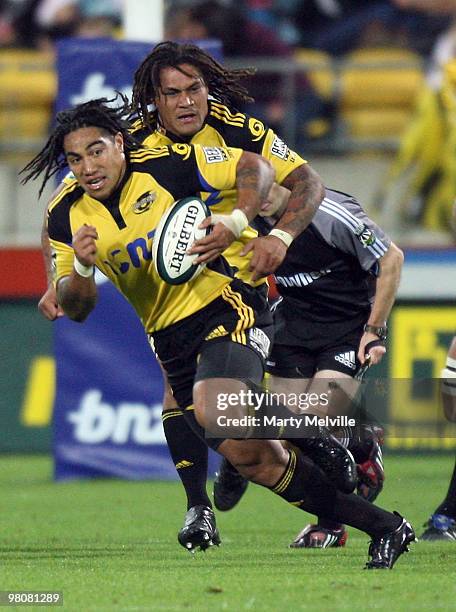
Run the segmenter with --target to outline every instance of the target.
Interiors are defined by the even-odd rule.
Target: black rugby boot
[[[213,545],[219,545],[221,542],[218,530],[216,526],[215,514],[210,507],[202,505],[197,505],[190,508],[186,513],[184,525],[178,534],[178,540],[180,544],[190,552],[194,552],[197,549],[204,551],[209,547]]]
[[[215,507],[221,511],[227,511],[232,509],[239,501],[247,489],[249,481],[245,478],[231,465],[226,458],[222,458],[213,486],[213,495]]]
[[[353,492],[357,483],[357,473],[355,461],[351,453],[324,427],[318,427],[318,435],[310,437],[297,439],[290,439],[289,441],[296,446],[318,466],[341,492],[349,494]]]
[[[391,569],[401,554],[408,551],[408,545],[412,542],[416,541],[415,533],[410,523],[407,521],[396,512],[393,512],[403,520],[397,529],[382,536],[372,539],[370,544],[368,553],[371,558],[366,564],[365,569]]]

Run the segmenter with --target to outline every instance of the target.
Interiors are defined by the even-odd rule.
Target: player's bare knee
[[[243,441],[233,440],[226,440],[219,449],[235,468],[247,479],[260,484],[268,485],[275,482],[280,474],[287,465],[288,457],[288,453],[279,442],[264,440],[247,440]]]

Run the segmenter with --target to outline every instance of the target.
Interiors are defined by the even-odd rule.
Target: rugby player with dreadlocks
[[[55,126],[45,147],[24,169],[24,182],[44,176],[40,192],[46,183],[66,162],[74,175],[50,203],[48,210],[48,234],[55,257],[54,280],[58,301],[67,316],[76,321],[84,321],[96,305],[97,291],[94,276],[95,265],[107,276],[135,309],[165,369],[178,405],[188,414],[192,413],[195,426],[204,429],[216,407],[208,402],[215,388],[223,388],[228,394],[246,388],[244,381],[261,384],[266,353],[251,339],[259,336],[248,332],[254,328],[266,339],[272,335],[272,318],[265,296],[258,290],[231,276],[221,257],[211,258],[211,264],[190,283],[174,286],[163,281],[156,272],[150,254],[153,233],[163,215],[177,199],[207,190],[211,192],[235,189],[237,194],[224,214],[245,218],[244,229],[259,212],[273,181],[274,173],[270,164],[260,156],[234,148],[225,148],[215,164],[205,156],[207,152],[202,146],[181,143],[149,149],[136,144],[124,120],[125,107],[113,108],[105,98],[83,104],[57,114]],[[383,510],[353,494],[342,493],[321,469],[298,450],[284,448],[278,440],[260,440],[215,438],[205,440],[234,465],[243,476],[265,487],[300,509],[351,525],[372,535],[367,569],[390,569],[414,538],[413,527],[399,515]],[[220,214],[218,218],[208,220],[224,250],[236,238]],[[154,189],[157,197],[145,215],[134,215],[134,203],[148,189]],[[148,246],[135,256],[135,265],[121,266],[116,255],[121,251],[122,261],[131,257],[131,247],[141,238]],[[214,334],[222,322],[228,334]],[[241,342],[234,330],[246,332]],[[215,533],[209,541],[219,543]]]
[[[255,238],[256,233],[249,229],[241,235],[245,248],[242,255],[253,251],[252,261],[230,248],[223,254],[238,270],[237,277],[252,284],[262,284],[264,275],[274,272],[284,259],[290,242],[308,226],[322,198],[323,187],[317,174],[271,130],[260,121],[237,111],[235,106],[252,100],[240,80],[250,74],[251,70],[227,70],[204,51],[193,45],[165,42],[157,45],[141,64],[135,74],[133,94],[133,110],[140,116],[133,128],[134,137],[151,147],[178,142],[198,143],[208,146],[234,146],[261,154],[270,161],[276,172],[276,180],[283,188],[274,186],[269,199],[283,200],[290,195],[284,213],[268,236]],[[166,391],[164,401],[163,424],[170,453],[186,491],[189,518],[179,536],[179,541],[185,546],[190,542],[198,542],[202,533],[214,534],[216,527],[212,506],[206,490],[207,468],[207,448],[189,429],[171,394]],[[228,504],[231,508],[245,491],[246,482],[224,462],[226,494],[230,499]],[[211,235],[194,248],[194,253],[200,253],[200,261],[207,261],[221,253],[220,245],[215,243],[215,234]],[[235,196],[231,193],[205,194],[204,198],[214,213],[223,213]],[[61,314],[52,284],[40,302],[41,312],[51,319]],[[43,249],[45,254],[50,252],[45,227],[43,233]]]
[[[262,284],[264,275],[273,272],[285,257],[288,242],[308,225],[322,198],[323,188],[318,175],[261,122],[238,112],[235,107],[252,99],[241,82],[252,70],[227,70],[196,45],[165,42],[155,46],[136,71],[133,92],[133,107],[140,118],[133,130],[135,137],[151,147],[177,142],[199,143],[208,146],[235,146],[261,154],[270,160],[276,171],[276,180],[290,191],[274,185],[270,197],[282,198],[291,191],[286,213],[276,226],[278,236],[254,238],[257,233],[247,228],[242,237],[247,250],[253,249],[252,261],[240,256],[234,263],[239,269],[238,276],[248,283]],[[164,404],[163,425],[170,452],[186,490],[188,511],[196,507],[195,522],[186,526],[180,537],[184,545],[193,538],[199,539],[202,531],[215,531],[215,517],[212,512],[212,505],[206,491],[207,467],[207,448],[189,430],[166,385]],[[57,302],[52,280],[50,250],[45,223],[42,232],[42,243],[49,283],[48,289],[40,301],[39,309],[50,321],[64,314]],[[221,212],[232,197],[233,193],[226,195],[212,194],[209,203],[213,212]],[[230,260],[231,252],[223,253]],[[213,249],[211,255],[220,253]],[[238,479],[241,488],[245,485]]]

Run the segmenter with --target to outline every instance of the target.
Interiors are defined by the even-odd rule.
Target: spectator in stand
[[[116,27],[120,24],[121,0],[0,0],[0,46],[28,47],[42,49],[52,49],[56,40],[66,36],[105,37],[112,36]]]
[[[247,57],[293,59],[294,49],[282,41],[275,32],[259,22],[248,18],[245,7],[234,5],[228,6],[216,0],[207,0],[191,6],[171,11],[167,24],[167,38],[178,40],[195,40],[212,38],[222,41],[223,53],[226,58]],[[276,131],[281,132],[281,126],[286,114],[289,110],[283,75],[276,70],[272,70],[268,73],[262,72],[251,77],[246,82],[246,86],[256,101],[254,107],[249,104],[249,112],[264,120]],[[294,111],[299,134],[304,140],[325,135],[329,129],[332,107],[320,98],[304,74],[299,74],[296,80],[296,98],[294,104]],[[317,131],[320,127],[322,117],[325,121],[321,132]]]
[[[409,9],[409,7],[399,7],[389,0],[365,0],[361,3],[357,0],[300,0],[295,8],[294,19],[301,35],[299,43],[301,47],[316,48],[335,55],[344,54],[360,47],[371,46],[405,46],[427,55],[433,45],[435,38],[445,27],[445,21],[440,18],[431,17]]]
[[[430,86],[435,90],[441,87],[443,78],[443,68],[447,62],[456,57],[456,0],[392,0],[395,5],[401,9],[422,11],[431,16],[442,16],[446,17],[446,27],[436,39],[431,55],[431,61],[428,70],[427,78]],[[448,17],[452,17],[452,21],[448,21]]]

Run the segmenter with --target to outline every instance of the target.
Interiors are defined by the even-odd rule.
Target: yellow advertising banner
[[[451,341],[456,332],[456,306],[427,306],[422,304],[418,306],[396,306],[390,320],[391,333],[390,337],[389,368],[390,389],[388,407],[388,420],[390,424],[388,429],[387,444],[392,449],[440,450],[456,448],[456,425],[445,420],[440,400],[439,379]]]

